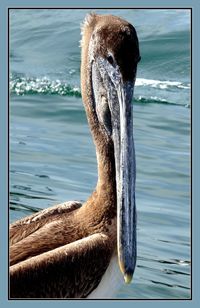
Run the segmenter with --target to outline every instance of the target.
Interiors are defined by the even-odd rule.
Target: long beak
[[[112,128],[112,136],[114,145],[117,192],[117,240],[119,265],[124,277],[126,283],[130,283],[133,275],[136,263],[137,248],[136,247],[136,217],[135,194],[135,185],[136,171],[135,154],[133,134],[133,118],[132,101],[134,85],[134,82],[128,81],[124,82],[118,64],[114,67],[107,61],[104,58],[100,57],[96,60],[98,63],[98,67],[102,78],[108,90],[108,103],[111,114]]]
[[[124,277],[126,283],[130,283],[134,272],[136,261],[136,217],[135,194],[136,162],[135,164],[135,153],[133,135],[133,112],[132,108],[133,84],[127,82],[124,84],[120,83],[116,86],[119,105],[119,118],[118,116],[119,123],[113,131],[113,137],[115,153],[116,176],[117,190],[117,225],[118,257],[119,265]]]

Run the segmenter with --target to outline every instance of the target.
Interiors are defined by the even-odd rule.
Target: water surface
[[[130,286],[123,286],[116,298],[135,298],[148,299],[161,298],[186,299],[190,297],[190,91],[190,16],[188,10],[145,10],[137,9],[135,10],[95,10],[100,13],[111,13],[125,18],[135,26],[139,37],[142,60],[139,64],[133,104],[134,112],[134,130],[137,164],[137,176],[136,197],[138,216],[138,260],[133,281]],[[54,10],[41,9],[37,10],[10,10],[10,188],[10,218],[11,222],[40,209],[68,200],[86,200],[96,185],[97,172],[95,151],[81,99],[80,84],[80,24],[88,10]]]

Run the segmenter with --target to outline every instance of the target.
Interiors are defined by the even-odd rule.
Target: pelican
[[[133,275],[136,263],[136,220],[135,187],[136,170],[133,131],[133,120],[132,101],[137,65],[140,59],[138,39],[135,28],[128,22],[118,17],[110,15],[88,14],[82,26],[81,85],[82,96],[89,124],[96,150],[98,169],[98,179],[96,187],[87,201],[82,204],[77,201],[66,202],[43,210],[11,224],[10,229],[10,298],[111,298],[124,281],[129,284]]]

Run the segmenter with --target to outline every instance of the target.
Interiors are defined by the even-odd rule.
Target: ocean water
[[[162,9],[114,9],[112,10],[92,10],[98,13],[113,14],[125,18],[135,26],[138,34],[142,59],[139,63],[133,103],[134,113],[134,131],[137,165],[136,199],[138,218],[138,259],[133,281],[130,286],[124,285],[116,296],[118,298],[151,299],[188,299],[191,295],[190,285],[191,281],[190,230],[190,116],[191,112],[190,105],[190,10]],[[97,175],[95,149],[93,144],[81,98],[80,85],[80,24],[90,10],[32,9],[28,10],[12,9],[10,13],[10,210],[9,214],[11,222],[44,208],[68,200],[86,200],[96,185]]]

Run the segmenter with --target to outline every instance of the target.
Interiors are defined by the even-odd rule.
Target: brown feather
[[[95,234],[80,240],[69,244],[19,263],[10,267],[10,298],[84,298],[96,288],[100,281],[107,267],[111,257],[113,248],[107,235],[102,234]]]
[[[88,16],[83,25],[81,73],[81,80],[82,96],[94,142],[96,147],[98,166],[98,182],[95,190],[84,205],[77,202],[65,203],[44,210],[13,223],[10,227],[10,298],[62,298],[87,297],[98,285],[105,271],[116,248],[117,235],[116,222],[116,195],[115,166],[113,142],[106,134],[99,122],[92,102],[93,94],[91,84],[91,72],[89,66],[88,51],[90,39],[94,32],[98,32],[101,42],[97,47],[100,55],[105,57],[106,49],[112,49],[118,64],[122,72],[123,80],[133,78],[133,67],[138,57],[137,38],[134,27],[122,19],[110,15],[104,16],[93,14]],[[122,60],[124,57],[129,61],[125,66]],[[129,51],[134,50],[135,54]]]

